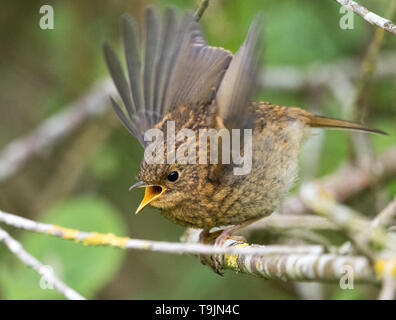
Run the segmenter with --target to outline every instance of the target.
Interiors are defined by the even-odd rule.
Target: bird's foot
[[[217,238],[221,233],[221,230],[213,232],[211,232],[208,230],[203,230],[200,234],[199,238],[199,242],[203,244],[208,244],[213,240]],[[223,275],[220,271],[220,270],[215,268],[214,260],[212,255],[205,255],[201,254],[199,255],[200,261],[201,263],[210,267],[213,271],[221,276],[223,276]]]
[[[230,239],[234,240],[233,245],[235,242],[242,243],[246,243],[246,239],[241,236],[233,236],[233,233],[255,222],[262,218],[256,218],[245,221],[241,224],[232,226],[225,229],[212,232],[208,230],[203,230],[200,235],[200,243],[207,244],[211,241],[215,239],[214,246],[220,247],[224,246],[225,242]],[[223,276],[220,270],[222,269],[223,263],[224,255],[200,255],[200,260],[202,264],[207,265],[211,267],[213,271],[222,276]]]
[[[214,243],[215,246],[223,246],[225,242],[229,239],[239,242],[246,242],[246,241],[245,237],[241,236],[235,236],[231,234],[234,232],[235,232],[234,227],[229,227],[231,228],[224,229],[216,239]]]
[[[237,230],[239,230],[239,228],[235,228],[238,226],[234,226],[223,230],[220,234],[216,239],[214,243],[215,248],[216,247],[224,247],[227,241],[229,240],[233,240],[228,246],[232,244],[235,244],[235,242],[242,243],[246,243],[246,241],[245,237],[241,236],[237,236],[231,235]],[[211,256],[212,260],[212,269],[217,273],[221,275],[224,275],[219,271],[222,269],[223,263],[224,255],[213,255]]]
[[[236,225],[223,230],[219,230],[211,233],[207,231],[202,231],[200,235],[200,243],[207,244],[215,238],[214,246],[219,247],[223,247],[226,241],[230,239],[237,242],[245,243],[246,239],[241,236],[233,236],[232,233],[236,231]],[[221,272],[223,261],[223,255],[199,255],[201,263],[210,267],[213,271],[221,276],[224,274]]]

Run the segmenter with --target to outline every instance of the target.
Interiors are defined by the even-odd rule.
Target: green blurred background
[[[102,53],[102,43],[107,40],[120,50],[119,16],[124,12],[130,12],[141,25],[144,8],[149,4],[155,4],[161,8],[170,5],[185,9],[197,9],[199,0],[59,1],[8,1],[1,1],[0,20],[0,147],[36,128],[42,120],[58,112],[82,95],[98,80],[108,76]],[[169,241],[178,241],[184,229],[166,220],[155,209],[147,209],[141,214],[133,215],[143,191],[128,192],[128,187],[135,181],[143,151],[135,139],[128,134],[111,111],[87,121],[54,148],[38,155],[13,177],[0,183],[0,209],[36,220],[88,231],[107,232],[135,238]],[[26,249],[45,264],[51,265],[63,280],[87,298],[111,299],[301,299],[301,290],[292,283],[270,281],[226,272],[224,277],[220,277],[204,266],[194,256],[118,250],[110,248],[87,247],[68,241],[6,228],[10,233],[23,243]],[[354,30],[343,30],[339,28],[340,6],[333,0],[314,1],[310,0],[212,0],[201,21],[208,42],[212,45],[225,47],[235,52],[242,42],[253,16],[260,10],[265,14],[265,50],[263,54],[264,68],[289,66],[303,68],[313,65],[329,64],[346,57],[361,61],[376,29],[356,17]],[[40,278],[36,273],[23,265],[1,245],[0,248],[0,299],[63,299],[62,295],[53,290],[40,290]],[[396,119],[395,78],[377,79],[371,86],[366,103],[371,107],[366,122],[390,133],[391,137],[373,136],[374,146],[378,152],[395,143]],[[264,88],[259,93],[260,99],[283,105],[294,105],[313,109],[321,114],[340,117],[344,114],[342,107],[329,91],[319,92],[309,88],[298,90],[280,90]],[[348,157],[350,146],[346,133],[332,131],[324,134],[317,171],[313,175],[323,175],[334,170]],[[376,291],[367,286],[355,286],[355,290],[340,290],[337,285],[326,284],[321,289],[324,298],[371,298]],[[39,25],[39,9],[45,3],[54,7],[55,30],[40,30]],[[350,201],[368,216],[376,212],[367,194]],[[385,13],[389,0],[360,1],[381,16]],[[389,181],[384,186],[382,194],[385,202],[396,193],[396,183]],[[396,52],[395,36],[386,35],[383,51]]]

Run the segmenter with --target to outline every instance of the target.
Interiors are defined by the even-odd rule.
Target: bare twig
[[[312,182],[303,184],[300,190],[300,194],[303,201],[315,212],[324,216],[330,219],[339,225],[343,229],[345,233],[353,242],[360,252],[374,260],[374,254],[366,241],[361,241],[357,235],[368,226],[369,222],[358,214],[358,213],[347,207],[339,204],[334,200],[334,198],[323,189],[320,184]]]
[[[208,8],[209,4],[209,0],[201,0],[199,6],[196,11],[195,14],[195,18],[198,22],[200,20],[204,13],[207,8]]]
[[[260,72],[260,85],[265,88],[280,90],[302,90],[308,88],[314,88],[329,87],[337,98],[345,99],[346,94],[341,94],[339,98],[337,92],[344,91],[345,81],[349,81],[358,78],[360,74],[359,69],[360,63],[358,59],[350,57],[340,59],[332,63],[324,64],[313,63],[307,67],[285,66],[267,66],[264,72]],[[396,73],[396,57],[394,52],[387,52],[380,53],[376,68],[373,75],[375,79],[393,77]],[[353,94],[353,90],[349,92]]]
[[[322,282],[331,281],[339,281],[344,274],[347,267],[352,268],[355,276],[354,281],[361,282],[375,283],[376,281],[370,267],[369,261],[363,257],[334,255],[335,254],[292,254],[288,255],[258,256],[226,255],[222,261],[222,268],[262,277],[266,279],[275,279],[301,281],[318,281]]]
[[[222,269],[227,269],[268,279],[292,280],[297,281],[319,281],[323,282],[332,281],[339,281],[344,274],[347,267],[352,268],[355,276],[354,281],[361,282],[375,283],[376,280],[369,262],[365,257],[318,253],[313,252],[309,253],[299,253],[295,252],[288,254],[258,255],[231,254],[215,255],[214,257]],[[230,248],[235,247],[247,249],[252,246],[233,239],[227,239],[223,245]],[[196,241],[195,237],[187,234],[184,241]]]
[[[14,239],[4,230],[0,228],[0,242],[3,242],[8,248],[21,262],[27,266],[32,268],[43,277],[45,277],[46,281],[52,284],[57,291],[64,295],[67,299],[72,300],[85,300],[85,298],[68,286],[62,281],[55,276],[53,272],[46,272],[47,268],[40,262],[26,251],[18,241]]]
[[[145,250],[160,252],[183,254],[204,254],[208,255],[221,254],[267,255],[278,254],[303,253],[323,253],[323,247],[318,245],[314,246],[285,246],[281,245],[261,246],[252,246],[248,248],[234,248],[218,247],[196,243],[178,243],[133,239],[126,237],[121,237],[110,234],[104,234],[93,232],[86,232],[50,224],[41,223],[4,212],[0,210],[0,222],[14,227],[55,236],[92,246],[110,246],[124,249]]]
[[[361,123],[367,123],[366,119],[372,108],[367,103],[367,94],[369,93],[372,82],[375,69],[376,69],[380,51],[384,41],[385,35],[384,29],[380,28],[376,28],[373,39],[370,42],[366,53],[360,68],[360,74],[354,92],[354,99],[351,107],[347,106],[351,114],[347,115],[346,119]],[[372,143],[371,136],[360,132],[351,132],[349,136],[353,147],[350,151],[350,156],[351,160],[357,163],[361,163],[363,166],[367,166],[371,173],[372,179],[371,189],[374,201],[374,207],[379,211],[380,193],[378,182],[381,168],[377,168],[375,160],[376,156]],[[396,10],[396,0],[390,0],[386,13],[386,18],[392,18]]]
[[[386,227],[389,226],[396,216],[396,196],[393,201],[386,206],[373,220],[371,224],[372,227],[376,227],[377,225],[381,225]]]
[[[395,35],[396,35],[396,25],[392,23],[393,22],[380,16],[370,11],[366,8],[362,6],[355,1],[351,0],[336,0],[338,3],[362,17],[365,20],[371,24],[373,24]]]
[[[0,222],[19,228],[51,235],[80,242],[86,245],[105,245],[120,248],[164,252],[182,254],[190,253],[200,255],[211,255],[221,262],[221,268],[272,279],[308,281],[338,281],[345,271],[344,267],[349,266],[353,268],[356,282],[376,282],[373,272],[368,261],[365,257],[353,256],[346,256],[335,254],[328,254],[324,253],[323,247],[318,245],[296,245],[292,246],[284,245],[270,245],[266,246],[252,245],[228,238],[222,247],[198,244],[198,231],[185,235],[184,240],[188,243],[174,243],[132,239],[125,237],[118,237],[112,234],[101,234],[93,232],[85,232],[49,224],[40,223],[0,211]]]
[[[320,182],[324,189],[335,198],[336,201],[341,202],[360,192],[370,186],[373,181],[373,178],[368,166],[360,167],[356,165],[346,164],[339,169],[334,173],[321,179]],[[380,169],[379,177],[384,178],[384,177],[389,178],[396,174],[396,147],[392,147],[377,158],[375,166]],[[301,200],[300,195],[296,195],[286,199],[279,211],[281,214],[301,214],[311,211]]]
[[[382,227],[378,226],[374,229],[370,228],[370,221],[359,213],[344,205],[337,203],[333,196],[329,193],[319,184],[319,183],[312,182],[303,184],[300,190],[300,194],[303,201],[315,212],[326,217],[331,220],[342,228],[347,236],[352,240],[358,250],[373,261],[377,260],[377,256],[369,244],[371,241],[392,252],[396,252],[396,242],[394,238],[390,237]]]
[[[379,57],[379,53],[383,44],[385,33],[384,29],[380,28],[377,28],[373,38],[368,47],[364,58],[361,64],[360,69],[360,75],[356,86],[354,102],[353,103],[351,119],[358,122],[362,122],[366,116],[367,111],[367,107],[364,102],[365,94],[369,88],[374,75],[375,70],[376,70]],[[396,9],[396,0],[390,0],[389,6],[387,10],[386,14],[389,18],[393,17]]]
[[[386,232],[379,223],[374,223],[375,227],[370,228],[373,224],[360,214],[344,205],[338,204],[332,196],[317,183],[311,182],[303,185],[300,192],[302,199],[316,212],[327,217],[341,227],[354,244],[356,249],[369,258],[371,264],[373,264],[378,278],[382,278],[383,284],[379,299],[393,299],[395,294],[395,283],[396,267],[394,255],[396,251],[396,239]],[[378,258],[385,252],[391,259]],[[381,247],[381,251],[373,251],[374,246]]]
[[[90,116],[103,113],[108,103],[108,96],[114,92],[114,87],[109,78],[94,85],[92,89],[85,95],[69,106],[66,106],[64,110],[47,119],[35,130],[27,135],[12,142],[6,146],[0,154],[0,182],[10,177],[22,167],[35,155],[54,145],[64,137],[68,135]]]
[[[325,217],[281,215],[275,215],[251,226],[248,230],[270,228],[281,229],[291,233],[301,228],[309,236],[307,229],[329,229],[343,231],[364,256],[346,255],[325,252],[326,245],[253,245],[230,238],[221,246],[206,245],[198,243],[198,231],[187,233],[182,243],[151,241],[94,232],[88,232],[32,221],[0,210],[0,222],[14,227],[68,239],[90,246],[104,245],[118,248],[184,254],[209,255],[219,261],[222,268],[270,279],[309,281],[338,281],[345,273],[344,267],[351,267],[354,272],[354,280],[358,282],[379,282],[370,263],[375,262],[375,271],[382,270],[383,288],[379,298],[393,298],[395,290],[394,264],[384,264],[370,245],[369,240],[381,245],[387,250],[395,252],[396,248],[396,239],[390,238],[383,228],[395,213],[395,203],[390,205],[372,222],[353,210],[337,203],[373,184],[373,178],[369,168],[374,166],[379,169],[379,176],[388,176],[396,173],[396,146],[364,168],[351,165],[346,165],[334,174],[324,179],[322,189],[316,183],[303,184],[299,196],[289,198],[282,210],[291,213],[302,213],[311,209]],[[107,103],[107,98],[115,89],[107,79],[93,88],[85,97],[68,107],[62,112],[48,119],[36,130],[27,136],[9,144],[0,155],[0,181],[8,178],[24,165],[32,156],[53,145],[75,129],[89,116],[103,112]],[[341,68],[326,71],[320,68],[321,77],[315,77],[308,73],[299,74],[292,80],[287,76],[281,81],[276,79],[272,82],[282,87],[295,87],[318,84],[331,88],[340,100],[347,98],[348,103],[353,103],[353,98],[347,91],[352,87],[350,76]],[[51,277],[42,271],[43,265],[23,249],[21,244],[0,228],[0,240],[25,264],[33,268],[42,276]],[[378,16],[351,0],[336,0],[341,4],[352,10],[368,21],[396,35],[396,27],[391,21]],[[57,290],[70,299],[85,299],[53,275],[51,280]],[[194,16],[199,20],[209,5],[209,0],[202,0]],[[368,53],[372,54],[370,62],[374,63],[382,37],[378,37],[374,48]],[[366,89],[367,82],[365,77],[363,85],[358,91],[358,96]],[[371,79],[375,68],[371,68],[367,73]],[[344,87],[344,91],[338,94],[339,83]],[[337,81],[327,83],[335,74]]]
[[[326,218],[313,215],[304,215],[300,216],[289,214],[281,214],[274,214],[264,219],[261,219],[243,229],[245,231],[250,231],[268,229],[275,229],[283,231],[290,229],[296,230],[294,229],[327,230],[339,230],[338,226]]]
[[[396,278],[394,274],[393,273],[396,267],[395,260],[396,259],[390,259],[386,263],[382,281],[382,287],[380,293],[378,297],[378,300],[393,300],[395,296],[396,288]]]
[[[85,168],[96,151],[104,142],[114,128],[113,124],[116,119],[113,117],[107,117],[107,114],[94,121],[88,121],[84,126],[77,134],[73,136],[73,140],[64,148],[62,148],[62,152],[57,161],[57,166],[53,173],[42,187],[40,192],[35,198],[31,200],[30,207],[35,212],[40,212],[46,208],[56,199],[58,199],[70,192],[78,181]]]

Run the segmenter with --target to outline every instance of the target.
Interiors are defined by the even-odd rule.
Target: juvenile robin
[[[173,120],[175,132],[188,128],[197,135],[200,129],[224,129],[229,131],[250,129],[252,133],[251,148],[244,149],[247,138],[241,142],[240,151],[244,156],[251,151],[251,170],[245,174],[235,174],[236,163],[214,163],[198,161],[198,151],[195,156],[196,164],[176,160],[161,163],[154,161],[155,153],[146,152],[140,164],[139,181],[130,188],[145,187],[145,195],[136,213],[148,205],[159,208],[164,216],[176,223],[189,227],[203,229],[201,240],[209,239],[211,227],[229,226],[220,233],[216,233],[218,244],[238,229],[272,213],[293,184],[297,174],[298,156],[302,141],[308,136],[311,128],[330,128],[382,133],[378,130],[370,129],[356,123],[315,115],[296,107],[285,107],[263,102],[250,102],[252,91],[255,87],[260,48],[261,18],[257,17],[250,26],[246,39],[235,55],[222,48],[208,46],[193,13],[187,12],[181,20],[173,9],[167,9],[162,21],[156,9],[149,7],[145,13],[145,31],[143,35],[143,52],[140,47],[136,23],[130,16],[124,15],[121,20],[121,24],[128,79],[124,75],[121,65],[113,50],[105,43],[104,52],[109,70],[122,101],[124,109],[111,97],[112,107],[128,131],[139,140],[144,149],[156,147],[163,152],[166,159],[182,146],[198,148],[198,139],[177,140],[174,146],[170,147],[168,125]],[[164,139],[160,141],[145,141],[145,132],[154,128],[164,132]]]

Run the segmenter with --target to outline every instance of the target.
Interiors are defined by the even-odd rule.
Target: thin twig
[[[377,256],[369,245],[370,241],[387,249],[393,252],[396,251],[396,243],[395,239],[391,238],[381,226],[378,226],[374,229],[369,228],[370,224],[370,221],[359,213],[344,205],[339,204],[330,193],[328,193],[319,183],[311,182],[303,184],[300,190],[301,197],[305,203],[317,213],[326,217],[335,223],[340,226],[340,227],[356,246],[356,249],[371,259],[373,262],[377,260]]]
[[[252,246],[248,248],[230,248],[194,243],[165,242],[136,239],[125,237],[120,237],[110,233],[105,234],[94,232],[86,232],[75,229],[66,228],[56,225],[41,223],[4,212],[0,210],[0,222],[18,228],[55,236],[92,246],[110,246],[124,249],[145,250],[181,254],[204,254],[208,255],[221,254],[267,255],[276,254],[305,253],[323,253],[323,247],[317,245],[313,246],[286,246],[282,245],[260,246]]]
[[[351,107],[347,106],[351,113],[345,118],[360,123],[367,123],[366,119],[372,110],[368,105],[366,99],[371,86],[375,69],[376,69],[380,51],[384,41],[385,35],[385,30],[381,28],[376,28],[373,39],[370,42],[360,68],[360,75],[355,88],[353,102]],[[381,168],[377,168],[375,160],[376,156],[371,138],[371,136],[360,132],[350,132],[349,136],[352,146],[350,153],[351,160],[364,166],[367,166],[371,173],[373,182],[370,187],[374,201],[373,207],[379,210],[380,196],[379,183],[379,176]],[[390,0],[386,13],[386,18],[392,18],[396,10],[396,0]]]
[[[108,105],[108,96],[114,92],[114,87],[109,78],[94,85],[89,92],[70,105],[65,107],[63,111],[47,119],[35,130],[27,135],[12,142],[7,145],[0,154],[0,182],[10,177],[25,165],[33,156],[54,145],[59,142],[62,138],[68,135],[76,129],[82,123],[91,116],[103,113]]]
[[[27,252],[18,241],[14,239],[4,230],[0,228],[0,242],[3,242],[14,255],[24,264],[34,269],[40,276],[45,277],[46,281],[54,286],[55,289],[62,294],[69,300],[85,300],[85,298],[68,286],[62,281],[55,276],[53,272],[47,272],[47,268],[40,262],[34,257]]]
[[[373,38],[370,42],[368,46],[367,51],[363,60],[360,67],[360,75],[356,86],[354,102],[353,103],[351,119],[355,121],[364,123],[364,119],[367,115],[367,107],[364,101],[365,95],[368,90],[374,75],[378,63],[379,55],[385,36],[384,28],[377,28],[374,34]],[[396,0],[390,0],[389,6],[386,12],[386,17],[393,18],[396,8]]]
[[[65,196],[70,192],[78,181],[85,168],[96,151],[101,146],[112,131],[116,119],[113,117],[108,117],[107,114],[93,121],[88,121],[80,131],[74,136],[72,141],[66,147],[62,148],[62,152],[57,159],[57,166],[46,182],[41,188],[40,193],[33,198],[30,202],[30,209],[34,212],[40,212],[46,209],[54,200]]]
[[[199,6],[196,11],[195,14],[195,18],[198,22],[201,19],[206,9],[208,8],[209,4],[209,0],[201,0]]]
[[[284,90],[304,90],[308,88],[314,88],[329,87],[336,96],[337,100],[339,98],[345,99],[345,93],[338,97],[338,93],[344,89],[345,83],[345,78],[348,77],[346,81],[354,80],[360,76],[359,68],[360,62],[354,57],[345,57],[331,63],[323,64],[313,63],[307,67],[285,66],[267,66],[264,72],[260,72],[260,86],[267,89]],[[374,71],[374,78],[393,78],[396,73],[396,59],[395,52],[390,51],[380,53],[377,63],[377,67]]]
[[[243,230],[248,232],[256,230],[274,229],[281,230],[281,231],[291,229],[296,230],[294,229],[327,230],[339,230],[338,226],[326,218],[313,215],[304,215],[300,216],[289,214],[274,214],[264,219],[261,219],[243,229]]]
[[[352,267],[354,271],[354,280],[358,282],[376,282],[373,272],[367,259],[360,256],[348,256],[324,253],[323,247],[319,245],[270,245],[266,246],[250,245],[231,238],[226,240],[223,246],[214,246],[197,243],[198,239],[197,232],[187,234],[184,239],[185,243],[160,242],[119,237],[112,234],[102,234],[94,232],[85,232],[49,224],[40,223],[0,211],[0,221],[8,225],[23,229],[42,233],[80,242],[86,245],[105,245],[119,248],[184,254],[209,255],[221,261],[220,268],[232,270],[266,278],[288,280],[311,281],[338,281],[345,271],[346,266]]]
[[[222,268],[262,277],[266,279],[275,279],[299,281],[318,281],[322,282],[333,281],[339,281],[344,276],[346,268],[351,268],[353,271],[354,281],[366,283],[376,283],[375,277],[371,270],[369,261],[364,257],[333,255],[335,254],[292,254],[288,255],[258,256],[226,255],[222,261]]]
[[[345,274],[346,269],[353,270],[354,281],[366,283],[376,283],[377,281],[369,262],[365,257],[359,256],[346,256],[334,254],[317,253],[313,252],[309,253],[299,253],[296,252],[288,254],[258,255],[242,255],[234,254],[216,255],[212,256],[218,263],[217,267],[224,270],[228,269],[236,272],[243,273],[260,277],[267,279],[278,279],[286,281],[290,280],[297,281],[319,281],[323,282],[332,281],[339,281]],[[249,248],[248,244],[231,238],[225,241],[224,246],[228,247]],[[196,241],[194,233],[185,235],[184,241]],[[207,263],[213,263],[213,259],[206,259]]]
[[[395,263],[395,259],[390,259],[386,264],[383,276],[382,283],[382,287],[380,293],[378,297],[378,300],[393,300],[395,296],[396,288],[396,278],[394,274],[393,273],[396,266]]]
[[[393,22],[380,16],[370,11],[366,8],[362,6],[355,1],[351,0],[334,0],[336,1],[343,6],[352,11],[363,18],[365,20],[371,24],[373,24],[395,35],[396,35],[396,25],[392,23]]]
[[[387,227],[392,223],[396,216],[396,195],[394,199],[394,200],[387,205],[373,220],[371,224],[371,227],[376,227],[377,225],[381,225]]]
[[[336,201],[341,202],[364,190],[372,184],[374,180],[367,166],[361,167],[357,165],[350,164],[346,164],[332,174],[321,179],[320,183],[327,193],[334,197]],[[378,157],[374,165],[380,169],[379,178],[388,178],[394,176],[396,173],[396,147],[392,147]],[[298,194],[286,199],[279,210],[280,213],[285,214],[303,214],[310,211],[310,209],[301,199],[300,195]]]

